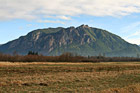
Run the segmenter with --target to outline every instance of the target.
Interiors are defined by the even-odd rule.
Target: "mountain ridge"
[[[59,27],[55,28],[39,29],[33,31],[28,33],[27,35],[19,37],[18,39],[14,40],[0,46],[0,52],[11,54],[15,51],[20,54],[22,54],[24,55],[28,53],[28,51],[35,51],[41,53],[39,54],[48,55],[60,55],[65,52],[70,52],[85,56],[89,56],[87,55],[93,56],[101,54],[105,54],[107,56],[135,56],[140,53],[140,49],[137,45],[128,43],[123,39],[121,37],[102,29],[91,27],[90,27],[87,25],[82,25],[78,27],[74,27],[72,26],[67,28]]]

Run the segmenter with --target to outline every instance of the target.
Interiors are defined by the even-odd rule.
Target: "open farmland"
[[[116,62],[96,63],[43,63],[39,62],[27,63],[16,63],[4,62],[0,62],[0,93],[26,93],[30,92],[37,93],[47,93],[45,92],[54,93],[78,93],[76,92],[85,93],[121,93],[140,93],[140,63],[138,62]]]

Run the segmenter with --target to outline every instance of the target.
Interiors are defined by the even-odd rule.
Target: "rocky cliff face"
[[[82,25],[76,28],[74,27],[64,28],[60,28],[62,27],[56,28],[40,29],[33,31],[29,33],[25,36],[23,36],[13,41],[7,43],[1,46],[0,47],[0,52],[6,53],[10,53],[11,54],[15,51],[19,54],[27,54],[29,50],[30,51],[35,51],[45,55],[59,55],[65,52],[70,52],[75,53],[86,56],[90,55],[90,56],[102,54],[106,54],[106,56],[136,56],[139,52],[140,54],[140,48],[136,45],[131,44],[127,42],[118,36],[115,35],[104,30],[91,27],[90,27],[86,25]]]

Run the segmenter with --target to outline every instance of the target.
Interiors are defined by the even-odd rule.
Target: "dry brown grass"
[[[89,64],[87,65],[92,64],[94,64],[89,62],[87,63],[82,63],[78,62],[80,63],[76,62],[78,63],[74,63],[60,62],[26,62],[28,63],[22,62],[13,62],[15,63],[9,62],[0,62],[0,66],[12,66],[25,65],[30,65],[30,64],[34,65],[43,64],[41,65],[45,64],[52,65],[58,65],[56,64],[63,65],[80,65]]]
[[[136,62],[130,63],[121,63],[116,62],[110,63],[111,62],[105,63],[50,63],[43,63],[45,62],[40,63],[36,62],[30,63],[17,63],[1,62],[0,65],[0,93],[26,93],[31,92],[36,93],[44,93],[48,92],[57,93],[70,93],[100,93],[139,93],[140,89],[140,63]]]
[[[56,64],[61,65],[91,65],[89,64],[94,65],[92,64],[96,65],[100,65],[98,64],[103,65],[126,65],[126,66],[130,65],[134,66],[135,65],[140,65],[140,63],[138,62],[105,62],[95,63],[91,63],[89,62],[85,63],[81,62],[83,63],[79,62],[74,63],[66,62],[26,62],[28,63],[24,62],[13,62],[15,63],[9,62],[0,62],[0,66],[10,66],[19,65],[23,65],[36,64],[43,64],[54,65],[58,65]]]
[[[134,84],[136,85],[132,85],[121,88],[113,88],[106,90],[101,91],[100,93],[140,93],[140,84]]]

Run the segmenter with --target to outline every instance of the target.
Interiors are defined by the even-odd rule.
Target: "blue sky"
[[[134,44],[140,44],[140,1],[138,0],[76,0],[45,0],[0,0],[0,34],[0,44],[3,44],[9,41],[16,39],[21,36],[25,35],[31,31],[36,29],[52,27],[64,27],[75,26],[75,27],[79,26],[83,24],[86,24],[92,27],[102,28],[120,36],[127,41]]]

